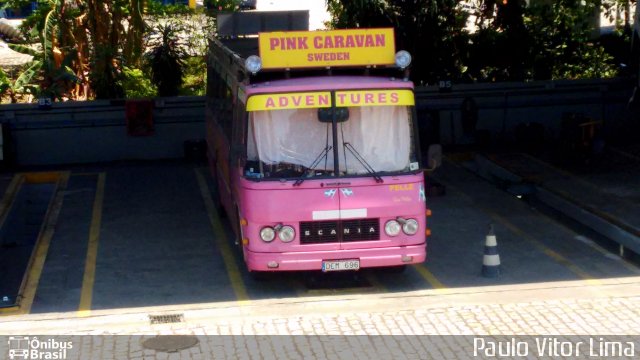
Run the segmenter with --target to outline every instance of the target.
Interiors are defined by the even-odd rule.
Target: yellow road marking
[[[524,238],[531,243],[546,255],[550,257],[555,261],[566,267],[576,275],[583,279],[593,283],[599,283],[599,281],[595,279],[590,275],[579,267],[563,256],[555,251],[549,248],[538,240],[527,234],[515,225],[499,215],[490,212],[491,217],[498,221],[514,233]]]
[[[11,208],[16,195],[18,191],[24,182],[24,176],[21,174],[15,174],[12,180],[7,188],[0,204],[0,227],[3,226],[9,212]]]
[[[69,176],[68,172],[58,173],[57,185],[54,194],[54,199],[51,201],[43,222],[42,227],[34,248],[34,255],[31,259],[25,278],[23,282],[25,285],[22,294],[22,298],[19,304],[20,308],[19,313],[24,314],[30,313],[48,251],[55,229],[56,224],[62,205],[64,198],[63,190],[67,187]]]
[[[50,183],[54,183],[58,181],[62,174],[59,172],[35,172],[33,173],[27,173],[23,174],[25,178],[25,182],[31,184]]]
[[[221,253],[227,272],[230,282],[236,297],[241,305],[249,304],[250,301],[237,264],[234,258],[231,247],[229,245],[222,225],[212,200],[207,182],[199,169],[194,169],[201,192],[211,227],[214,233],[216,240],[216,244]]]
[[[574,181],[592,189],[599,191],[601,190],[597,185],[586,180],[578,177],[574,174],[566,170],[557,167],[551,164],[545,162],[535,157],[528,154],[523,154],[526,158],[530,160],[539,164],[544,167],[545,166],[550,168],[554,170],[564,176],[571,178],[571,181]]]
[[[0,314],[9,314],[9,315],[13,314],[17,314],[19,311],[19,306],[11,306],[13,307],[1,308],[0,309]]]
[[[597,185],[587,180],[578,177],[574,174],[566,170],[562,169],[528,154],[521,154],[529,160],[550,168],[557,172],[563,176],[568,177],[573,181],[595,190],[600,190]],[[566,233],[574,237],[580,235],[565,225],[554,219],[551,219],[543,215],[543,217],[547,222],[555,224],[559,227]],[[617,218],[597,208],[589,207],[590,210],[606,220],[616,222]],[[623,266],[632,272],[638,274],[640,271],[637,267],[621,257],[620,259]],[[588,243],[587,245],[604,255],[612,254],[595,243]],[[553,190],[547,189],[549,191],[567,199],[574,199],[571,195],[566,192],[556,189]],[[538,212],[535,208],[534,211]]]
[[[2,227],[7,218],[9,213],[17,194],[21,187],[24,182],[24,176],[21,174],[15,174],[6,190],[1,202],[0,203],[0,227]],[[13,314],[18,313],[20,309],[19,306],[11,306],[13,307],[0,308],[0,314]]]
[[[532,236],[527,234],[515,225],[499,215],[485,207],[477,205],[477,207],[483,211],[488,213],[491,217],[499,222],[517,235],[523,237],[546,255],[550,257],[555,261],[566,267],[576,275],[589,283],[596,284],[600,284],[601,282],[593,277],[566,258],[548,247]],[[469,200],[475,203],[475,200],[455,186],[449,183],[445,185]]]
[[[446,287],[443,283],[438,280],[427,268],[427,267],[422,264],[418,264],[413,268],[435,289],[445,289]]]
[[[558,226],[562,231],[571,236],[575,238],[582,235],[577,233],[571,229],[566,225],[554,219],[544,217],[545,221],[551,224]],[[640,274],[640,270],[637,266],[630,262],[626,259],[622,257],[617,258],[624,267],[631,272],[636,274]],[[608,256],[613,254],[596,243],[590,238],[591,242],[585,242],[585,244],[603,255]],[[537,213],[539,211],[534,209]]]
[[[80,316],[89,316],[92,302],[92,297],[95,279],[95,275],[99,240],[105,187],[106,175],[104,172],[98,175],[96,190],[92,212],[92,219],[89,232],[89,239],[85,264],[80,301],[78,309]]]
[[[372,287],[378,291],[383,292],[387,292],[386,288],[379,280],[375,275],[374,273],[364,273],[367,275],[364,275],[365,279],[372,285]]]

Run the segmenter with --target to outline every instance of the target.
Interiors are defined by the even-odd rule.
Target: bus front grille
[[[356,241],[372,241],[380,239],[380,232],[379,219],[375,218],[369,219],[358,219],[342,220],[324,221],[300,222],[300,228],[301,244],[333,243],[343,241],[347,242]]]

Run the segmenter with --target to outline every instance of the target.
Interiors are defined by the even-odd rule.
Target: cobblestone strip
[[[315,314],[302,316],[269,316],[226,319],[187,319],[186,323],[157,325],[120,329],[114,326],[94,330],[91,334],[122,335],[114,338],[80,336],[87,331],[69,326],[67,333],[77,343],[78,351],[74,353],[78,359],[158,359],[163,360],[225,358],[251,359],[349,358],[369,360],[373,358],[432,358],[455,359],[469,357],[468,351],[462,351],[460,342],[469,341],[463,337],[448,337],[446,345],[432,346],[422,343],[429,337],[371,337],[371,335],[575,335],[640,335],[640,297],[609,297],[590,299],[538,301],[524,303],[470,305],[430,308],[419,308],[392,312]],[[168,353],[145,349],[142,345],[143,338],[134,334],[147,334],[146,339],[155,335],[198,335],[199,346],[177,352]],[[323,338],[281,336],[288,341],[276,342],[269,335],[369,335],[326,339],[331,343],[325,343]],[[257,335],[239,342],[240,337],[213,337],[205,335]],[[348,352],[355,348],[365,349],[357,353]]]

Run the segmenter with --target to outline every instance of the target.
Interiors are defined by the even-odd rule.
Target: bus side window
[[[218,119],[223,132],[226,139],[231,143],[232,130],[233,116],[233,100],[231,94],[231,90],[226,85],[222,91],[222,95],[220,103],[219,115]]]
[[[247,114],[244,107],[244,104],[239,101],[237,101],[234,107],[233,114],[232,141],[231,162],[240,166],[243,166],[247,156],[246,153],[246,130],[247,120],[246,118]]]
[[[206,113],[206,119],[212,122],[217,122],[218,112],[220,99],[219,92],[219,85],[221,81],[219,75],[212,67],[208,67],[207,72],[207,80]]]
[[[231,101],[228,96],[229,91],[220,74],[212,69],[208,69],[211,73],[210,79],[207,83],[207,100],[206,104],[207,108],[208,116],[213,122],[218,123],[222,128],[226,116],[225,103]]]

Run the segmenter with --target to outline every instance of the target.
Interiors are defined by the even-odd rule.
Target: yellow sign
[[[263,94],[253,95],[248,100],[247,107],[247,111],[251,111],[283,109],[321,108],[326,108],[331,106],[331,96],[329,92],[302,92],[300,93]]]
[[[305,32],[301,31],[259,33],[259,46],[263,69],[301,68],[314,67],[340,66],[391,65],[395,63],[395,41],[393,28],[381,28],[377,29],[361,29]]]
[[[382,106],[397,105],[414,106],[414,97],[412,91],[408,90],[360,90],[358,91],[336,91],[336,106],[340,107],[363,106]]]
[[[405,184],[389,185],[389,190],[392,191],[410,191],[414,190],[414,184],[410,183],[411,184]]]
[[[331,107],[331,96],[330,92],[302,92],[298,93],[259,94],[249,97],[247,104],[247,111],[314,108],[326,108]],[[388,90],[369,90],[347,91],[336,91],[335,96],[337,107],[385,106],[413,106],[415,102],[413,94],[411,90],[403,89],[392,89]]]

